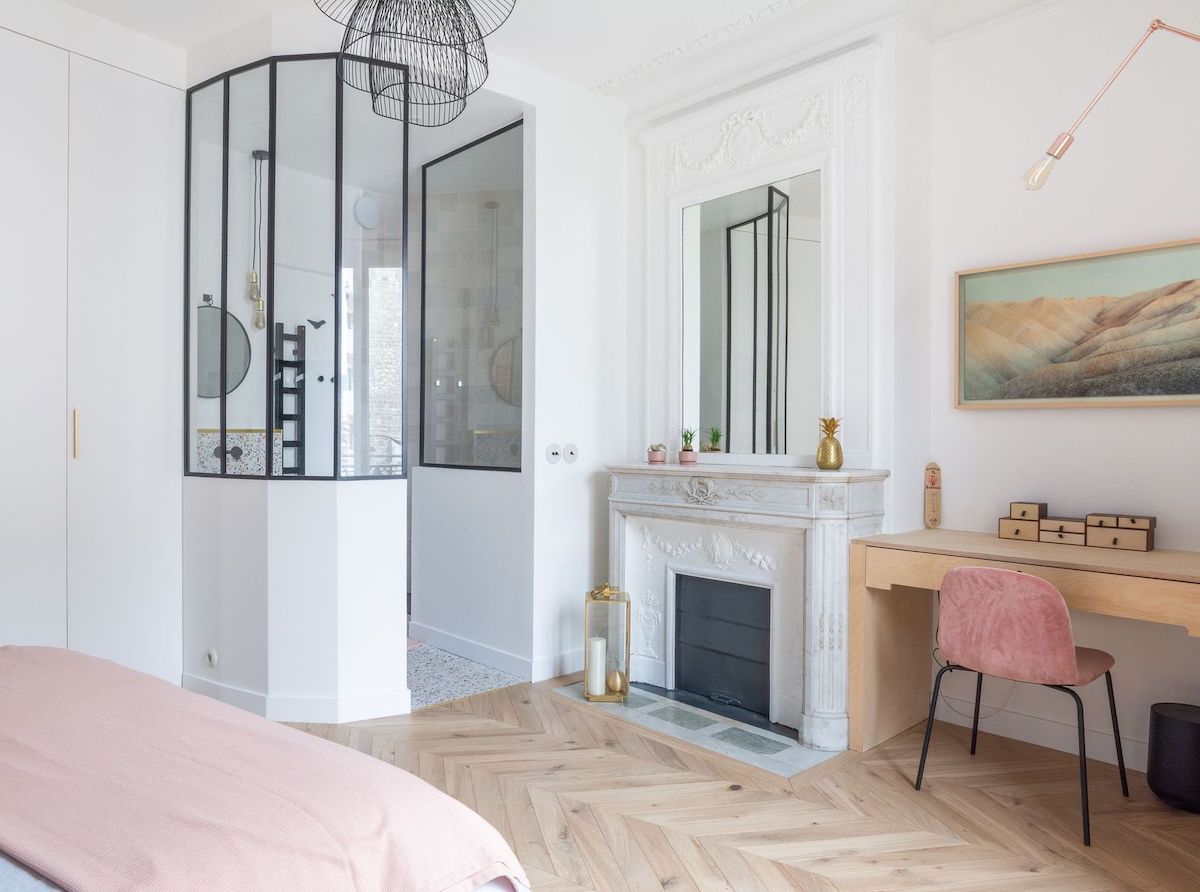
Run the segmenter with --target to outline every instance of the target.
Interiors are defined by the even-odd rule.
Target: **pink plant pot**
[[[647,454],[649,463],[666,463],[667,454],[666,451],[648,451]]]
[[[696,464],[697,462],[698,455],[695,451],[689,450],[681,450],[679,453],[679,464]]]

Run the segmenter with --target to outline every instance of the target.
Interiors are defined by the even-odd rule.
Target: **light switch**
[[[559,444],[549,444],[546,449],[546,455],[547,461],[551,464],[557,464],[563,459],[562,450]]]
[[[569,443],[563,447],[563,458],[568,463],[575,463],[579,456],[579,449],[575,444]]]

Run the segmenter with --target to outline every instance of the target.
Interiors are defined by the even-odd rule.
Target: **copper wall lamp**
[[[1161,20],[1155,18],[1150,24],[1146,32],[1111,75],[1068,130],[1059,134],[1047,150],[1044,156],[1034,163],[1025,174],[1023,180],[1026,189],[1037,190],[1043,186],[1057,160],[1061,159],[1073,142],[1076,130],[1150,37],[1157,31],[1167,31],[1195,41],[1200,42],[1200,35],[1167,24]]]

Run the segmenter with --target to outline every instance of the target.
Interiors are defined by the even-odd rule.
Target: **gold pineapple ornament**
[[[841,422],[839,418],[819,418],[823,434],[817,452],[817,465],[820,470],[839,470],[843,463],[843,452],[842,447],[836,436]]]

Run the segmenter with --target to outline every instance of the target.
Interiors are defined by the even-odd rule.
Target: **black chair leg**
[[[972,731],[970,752],[973,756],[976,752],[982,687],[983,679],[983,673],[977,673],[977,682],[975,698]]]
[[[931,735],[941,682],[945,673],[954,670],[954,666],[948,664],[940,669],[936,676],[931,699],[928,721],[925,731],[923,746],[915,786],[916,791],[921,789]]]
[[[1105,675],[1112,722],[1118,764],[1123,795],[1129,797],[1129,791],[1123,754],[1123,747],[1119,729],[1113,684],[1110,672],[1106,672]]]
[[[1077,692],[1068,687],[1056,685],[1046,685],[1048,687],[1068,693],[1075,701],[1077,712],[1079,760],[1080,767],[1081,803],[1083,831],[1083,841],[1085,846],[1091,846],[1086,755],[1084,706]]]

